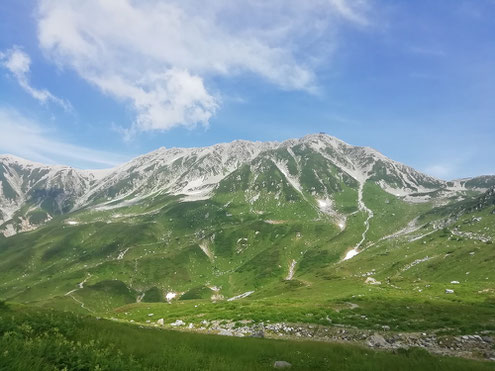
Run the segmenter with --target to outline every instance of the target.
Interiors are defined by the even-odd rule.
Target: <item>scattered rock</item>
[[[254,331],[251,335],[251,337],[258,338],[264,338],[264,331],[262,330],[256,330],[258,331]]]
[[[450,289],[445,289],[445,293],[448,294],[453,294],[454,292],[454,290]]]
[[[273,367],[279,369],[288,368],[292,367],[292,364],[288,363],[290,362],[282,361],[276,361]]]
[[[384,337],[376,333],[370,337],[368,341],[368,345],[372,347],[386,348],[387,347],[390,345],[385,339]]]
[[[494,342],[493,338],[492,338],[488,336],[484,336],[482,337],[482,341],[483,341],[490,344]]]
[[[185,322],[179,319],[169,325],[176,327],[183,326],[185,325]]]
[[[381,282],[376,280],[376,279],[372,277],[368,277],[365,281],[366,284],[375,285],[381,285]]]
[[[461,282],[457,281],[453,280],[455,281],[452,281],[449,283],[454,284],[458,284]]]
[[[163,318],[159,318],[161,319],[157,320],[157,324],[160,325],[162,325],[163,327],[164,323],[164,319]]]

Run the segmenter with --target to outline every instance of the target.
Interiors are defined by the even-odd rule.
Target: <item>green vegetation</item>
[[[271,370],[275,361],[282,360],[290,362],[295,370],[390,370],[493,370],[492,364],[459,359],[432,356],[420,349],[399,349],[396,353],[379,352],[353,346],[300,341],[296,342],[262,339],[244,339],[185,333],[133,326],[95,318],[49,310],[44,310],[1,303],[0,308],[0,368],[13,371],[36,370],[180,370]]]
[[[26,203],[15,216],[16,222],[37,224],[50,220],[39,229],[0,239],[0,299],[30,306],[2,307],[4,359],[13,368],[61,368],[65,365],[86,370],[96,365],[111,369],[163,368],[175,364],[183,368],[247,369],[269,368],[278,357],[300,368],[315,369],[343,365],[340,369],[384,369],[396,364],[408,368],[447,369],[461,366],[487,368],[485,364],[465,363],[428,356],[415,349],[394,354],[375,353],[358,348],[325,344],[248,339],[230,339],[152,329],[160,318],[165,329],[180,319],[198,330],[204,321],[255,325],[279,323],[331,327],[371,334],[385,330],[390,334],[421,332],[441,336],[493,336],[495,332],[495,248],[495,199],[492,191],[480,196],[475,188],[458,193],[440,188],[430,193],[417,193],[405,199],[385,191],[388,186],[404,187],[404,174],[415,175],[386,161],[377,161],[373,176],[362,185],[335,164],[349,162],[333,149],[315,151],[307,144],[263,152],[221,180],[208,199],[189,200],[156,191],[141,199],[131,192],[119,201],[110,199],[133,187],[142,175],[133,172],[93,196],[88,207],[60,216],[73,200],[58,204],[60,189],[32,191],[38,203]],[[171,164],[150,163],[146,171],[170,174],[186,165],[198,171],[211,164],[202,156],[175,159]],[[423,177],[416,190],[438,185],[431,178]],[[32,357],[15,357],[23,346],[30,346]],[[345,261],[347,252],[359,245],[359,254]],[[114,319],[121,323],[98,320],[83,315]],[[363,164],[373,160],[363,148]],[[476,353],[473,357],[490,358],[490,350],[486,354]]]

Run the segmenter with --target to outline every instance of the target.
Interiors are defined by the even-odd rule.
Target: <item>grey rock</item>
[[[482,339],[484,342],[489,343],[493,343],[493,339],[492,338],[487,336],[483,336]]]
[[[276,361],[273,367],[279,369],[289,368],[292,367],[292,364],[288,363],[290,362],[282,361]]]
[[[390,345],[385,339],[384,337],[376,333],[370,337],[368,341],[368,345],[372,347],[386,347]]]
[[[262,330],[258,331],[254,331],[251,336],[251,337],[258,338],[264,338],[264,331],[260,331]]]
[[[176,327],[183,326],[185,325],[185,322],[179,319],[169,325]]]

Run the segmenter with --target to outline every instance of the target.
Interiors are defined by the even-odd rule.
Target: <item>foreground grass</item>
[[[21,306],[0,304],[0,370],[7,370],[176,370],[256,370],[271,369],[276,359],[290,362],[295,370],[418,370],[495,370],[494,364],[452,358],[436,357],[418,349],[406,350],[395,353],[377,352],[353,346],[312,342],[297,342],[248,338],[244,339],[175,332],[118,323],[74,314]]]
[[[242,300],[213,302],[209,299],[191,300],[179,300],[169,303],[135,303],[123,306],[105,314],[126,321],[132,321],[144,323],[148,320],[155,322],[162,317],[166,323],[171,323],[179,319],[198,326],[202,321],[222,320],[264,322],[306,323],[326,326],[331,325],[349,326],[367,330],[380,330],[385,326],[396,332],[433,332],[446,335],[481,335],[495,332],[495,297],[491,294],[479,294],[475,292],[480,286],[456,285],[456,294],[448,295],[444,293],[444,285],[430,282],[422,293],[414,289],[417,284],[405,281],[393,283],[402,285],[393,287],[385,282],[381,286],[365,285],[363,277],[354,279],[314,280],[310,287],[297,280],[282,283],[274,288],[281,294],[266,297],[256,298],[256,293]],[[422,282],[423,288],[427,282]]]

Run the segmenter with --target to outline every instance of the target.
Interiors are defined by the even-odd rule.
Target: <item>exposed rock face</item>
[[[328,135],[318,134],[281,142],[259,142],[237,141],[200,148],[161,148],[113,169],[90,171],[74,169],[66,166],[49,166],[28,161],[9,155],[0,156],[0,233],[8,235],[35,228],[57,215],[64,214],[87,207],[102,209],[131,205],[157,193],[181,196],[184,202],[210,198],[225,178],[244,167],[254,174],[261,174],[268,169],[279,172],[296,192],[310,193],[318,200],[331,200],[332,194],[339,191],[336,180],[343,181],[354,189],[368,179],[392,194],[413,202],[421,201],[429,192],[441,190],[445,195],[474,186],[477,190],[495,183],[495,177],[485,177],[479,182],[465,180],[448,183],[428,176],[390,159],[370,148],[353,146]],[[256,191],[252,189],[252,202],[257,201]],[[313,169],[314,174],[302,173],[308,168]],[[344,226],[346,221],[340,220],[338,224]],[[326,209],[322,212],[333,213]]]

